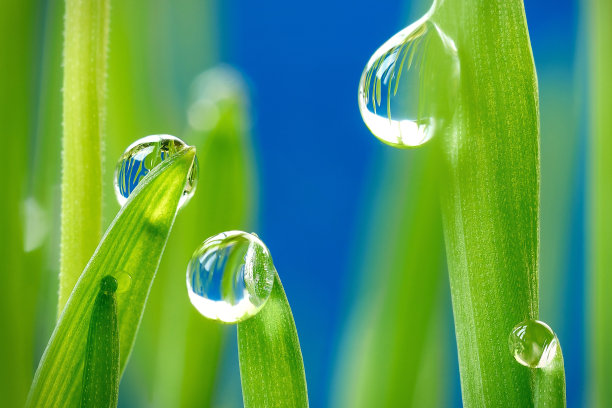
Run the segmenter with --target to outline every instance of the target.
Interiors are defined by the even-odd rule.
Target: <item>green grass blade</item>
[[[104,123],[104,109],[106,74],[106,60],[110,13],[110,0],[89,1],[85,0],[66,0],[64,59],[64,93],[63,116],[64,129],[62,159],[62,199],[61,222],[60,283],[58,307],[58,314],[62,311],[82,271],[99,241],[102,227],[102,147]]]
[[[89,331],[87,340],[83,378],[83,389],[81,399],[81,408],[113,408],[117,406],[120,371],[119,366],[119,339],[117,319],[117,304],[116,299],[117,281],[112,275],[107,275],[100,281],[100,288],[94,304],[90,320]]]
[[[277,273],[271,295],[263,309],[255,316],[238,324],[238,342],[240,369],[244,403],[245,408],[265,407],[269,408],[280,407],[308,407],[308,400],[303,362],[297,332],[289,304]]]
[[[591,273],[590,289],[592,301],[590,306],[591,318],[590,322],[591,330],[590,364],[591,376],[590,405],[600,407],[612,406],[612,388],[609,383],[612,376],[612,348],[610,344],[612,337],[612,299],[609,292],[612,287],[612,252],[609,247],[612,240],[612,163],[610,159],[612,152],[612,48],[610,44],[612,40],[612,3],[607,0],[590,0],[588,4],[588,11],[590,32],[591,116],[590,166],[589,170],[590,208],[589,232],[590,238],[589,266]]]
[[[442,285],[447,285],[440,212],[438,204],[437,175],[438,161],[430,148],[426,147],[410,157],[395,152],[389,167],[382,175],[386,189],[381,196],[381,204],[375,206],[371,231],[363,235],[371,238],[366,243],[367,256],[362,272],[364,276],[351,317],[351,324],[345,334],[343,343],[339,350],[341,354],[341,367],[337,374],[336,400],[330,405],[336,407],[371,407],[375,406],[396,407],[444,406],[444,363],[430,360],[429,356],[443,354],[445,337],[439,335],[448,321],[442,317],[446,309],[442,308]],[[426,372],[431,374],[431,382],[421,382]],[[405,176],[419,174],[418,178]]]
[[[51,407],[74,406],[79,402],[83,366],[85,355],[88,317],[91,313],[100,281],[106,274],[118,277],[125,273],[131,275],[131,284],[128,290],[118,296],[118,321],[120,344],[120,367],[124,369],[133,344],[149,292],[177,212],[178,203],[195,156],[195,149],[188,148],[166,160],[149,173],[140,183],[109,228],[82,274],[60,318],[39,365],[29,394],[27,407]]]
[[[566,397],[565,376],[563,356],[561,348],[559,345],[555,356],[549,365],[536,371],[535,376],[535,394],[534,405],[536,408],[555,407],[566,407]]]
[[[446,0],[436,16],[442,28],[457,44],[461,65],[461,81],[452,130],[442,141],[441,148],[444,166],[442,205],[464,404],[471,407],[495,406],[502,400],[506,406],[534,406],[534,371],[517,364],[508,349],[508,336],[514,325],[528,318],[538,318],[539,183],[539,120],[537,83],[522,1]]]
[[[31,376],[31,367],[33,363],[33,341],[35,306],[39,276],[38,272],[27,270],[27,261],[24,256],[24,244],[22,203],[24,198],[24,185],[29,153],[29,141],[32,127],[31,102],[29,98],[33,89],[32,79],[35,68],[35,33],[38,11],[37,3],[27,0],[8,0],[1,3],[0,10],[0,62],[2,73],[0,80],[0,123],[2,123],[5,142],[10,148],[0,162],[0,170],[3,177],[0,204],[0,276],[2,280],[3,293],[0,299],[0,366],[0,405],[14,407],[23,406]]]

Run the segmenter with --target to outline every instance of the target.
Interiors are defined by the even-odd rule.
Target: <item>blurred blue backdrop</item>
[[[357,274],[351,259],[361,255],[353,251],[369,238],[361,236],[377,184],[381,182],[379,168],[389,154],[419,154],[415,151],[392,153],[371,135],[361,121],[356,102],[358,78],[370,54],[389,37],[407,24],[412,5],[406,1],[312,1],[300,3],[282,1],[252,2],[231,0],[221,3],[220,59],[236,66],[251,80],[254,111],[254,126],[260,181],[259,231],[271,250],[291,303],[300,336],[312,407],[327,406],[335,360],[334,356]],[[565,158],[555,144],[575,144],[575,149],[564,165],[575,170],[572,179],[556,181],[566,184],[577,198],[584,190],[584,144],[585,126],[566,126],[559,134],[559,116],[552,114],[560,109],[576,112],[585,100],[575,100],[577,83],[584,80],[584,70],[579,63],[585,52],[578,46],[579,7],[576,1],[546,1],[526,0],[525,4],[531,39],[539,77],[542,109],[543,211],[547,209],[546,182],[554,182],[546,165]],[[555,296],[547,296],[548,274],[542,274],[542,319],[550,322],[557,331],[564,349],[567,372],[569,406],[579,406],[584,372],[583,265],[583,199],[575,199],[560,216],[571,220],[572,239],[563,250],[567,257],[558,271],[568,301],[563,306]],[[455,384],[454,405],[460,405],[459,387]],[[543,240],[547,235],[547,217],[543,214]]]

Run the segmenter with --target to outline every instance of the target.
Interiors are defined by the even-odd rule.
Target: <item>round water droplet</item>
[[[509,344],[510,350],[517,362],[525,366],[533,368],[541,368],[547,366],[554,359],[558,346],[558,341],[556,335],[546,323],[536,320],[528,320],[522,322],[513,328],[509,337]]]
[[[444,129],[453,115],[459,76],[459,60],[454,42],[442,32],[438,25],[431,20],[432,9],[426,15],[390,38],[372,55],[361,76],[358,92],[358,101],[360,112],[365,123],[370,130],[379,140],[394,147],[403,148],[418,147],[429,140],[437,133]]]
[[[143,177],[144,177],[156,166],[164,160],[187,146],[182,140],[170,135],[151,135],[140,139],[130,145],[121,156],[117,164],[114,177],[115,194],[120,205],[124,205],[130,195],[135,189]],[[183,193],[179,203],[179,208],[184,207],[194,194],[196,189],[198,177],[198,163],[196,157]]]
[[[130,275],[127,273],[123,272],[117,275],[117,293],[119,294],[127,292],[130,288],[131,287],[132,279]]]
[[[244,320],[254,315],[263,307],[271,292],[274,280],[275,270],[269,251],[260,239],[253,235],[240,231],[228,231],[209,238],[196,250],[188,265],[186,278],[189,297],[192,303],[201,314],[208,318],[226,323],[236,323]]]

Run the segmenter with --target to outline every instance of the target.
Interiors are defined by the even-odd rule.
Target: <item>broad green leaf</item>
[[[188,148],[166,160],[149,173],[140,183],[125,205],[118,213],[80,277],[58,322],[39,365],[28,398],[27,407],[51,407],[74,406],[79,401],[89,319],[101,279],[108,274],[118,278],[123,274],[130,274],[131,282],[128,290],[118,295],[118,321],[120,345],[120,366],[122,372],[129,356],[150,289],[176,215],[179,199],[183,191],[186,179],[195,157],[195,148]]]
[[[612,347],[610,347],[612,336],[612,298],[609,293],[612,286],[612,252],[610,248],[612,240],[612,98],[612,49],[611,45],[612,37],[612,2],[605,0],[589,0],[588,5],[590,38],[591,118],[591,131],[589,181],[590,239],[589,266],[591,273],[591,287],[592,301],[589,309],[592,313],[590,322],[592,339],[590,348],[591,390],[591,405],[599,407],[612,406],[612,388],[609,383],[612,376]]]
[[[381,184],[385,187],[373,208],[372,225],[363,236],[366,258],[362,268],[363,281],[355,293],[355,305],[339,351],[341,367],[336,376],[335,399],[331,405],[335,407],[371,407],[375,406],[396,407],[445,406],[444,361],[430,356],[444,356],[446,337],[441,335],[449,321],[444,318],[446,302],[442,302],[443,286],[447,285],[440,211],[438,206],[437,173],[438,164],[431,148],[426,147],[416,152],[395,152],[386,156],[391,162],[380,176]]]
[[[105,111],[106,58],[108,42],[110,11],[110,0],[89,1],[85,0],[66,0],[64,56],[63,115],[64,133],[62,141],[62,188],[60,282],[58,312],[61,312],[92,252],[96,247],[100,238],[102,227],[102,152]]]
[[[2,279],[3,294],[0,298],[0,367],[0,404],[4,406],[22,406],[26,396],[33,362],[33,337],[35,330],[36,299],[40,274],[37,270],[28,269],[29,261],[24,253],[24,234],[22,228],[24,222],[23,201],[25,192],[24,184],[29,154],[29,143],[33,125],[30,96],[34,93],[34,81],[36,66],[35,33],[39,11],[38,2],[27,0],[2,1],[0,13],[0,64],[2,74],[0,78],[0,122],[3,128],[4,140],[9,148],[0,163],[0,170],[3,176],[0,204],[0,275]]]
[[[269,408],[280,407],[308,407],[308,399],[302,355],[296,328],[290,308],[278,274],[276,274],[273,288],[267,303],[257,315],[245,321],[238,324],[238,344],[240,368],[244,403],[245,408],[265,407]]]
[[[530,407],[535,403],[534,376],[537,372],[516,363],[508,349],[508,336],[513,326],[527,318],[538,318],[539,184],[540,180],[538,90],[522,1],[446,0],[434,15],[442,30],[454,40],[459,53],[461,75],[455,115],[451,118],[453,126],[440,143],[443,177],[442,207],[461,376],[464,405],[472,407],[496,406],[502,400],[506,406]]]
[[[81,401],[81,408],[113,408],[117,407],[120,371],[119,366],[119,343],[116,294],[118,284],[116,279],[110,275],[106,275],[100,282],[100,287],[92,310],[89,326],[86,348]]]

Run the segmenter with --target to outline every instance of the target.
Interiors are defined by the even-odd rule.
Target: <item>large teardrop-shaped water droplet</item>
[[[372,133],[384,143],[400,148],[418,147],[432,138],[434,134],[443,130],[453,115],[459,75],[459,61],[455,44],[430,18],[432,10],[422,18],[396,34],[387,41],[372,55],[363,72],[359,83],[358,98],[359,109],[365,123]]]
[[[530,319],[520,323],[512,329],[509,338],[509,344],[510,350],[517,362],[525,366],[533,368],[540,368],[545,367],[551,363],[556,354],[558,346],[558,341],[556,336],[552,329],[545,323],[537,320]]]
[[[143,177],[144,177],[156,166],[164,160],[187,146],[182,140],[170,135],[151,135],[140,139],[130,145],[121,156],[117,164],[114,177],[114,186],[117,199],[120,205],[124,205],[130,195],[135,189]],[[184,207],[194,194],[196,189],[198,177],[198,162],[196,158],[190,172],[187,183],[179,202],[179,208]]]
[[[270,295],[274,281],[275,269],[268,249],[259,238],[252,234],[240,231],[228,231],[209,238],[195,251],[187,267],[187,287],[190,300],[196,309],[203,315],[208,318],[226,323],[236,323],[244,320],[254,315],[263,307]]]

